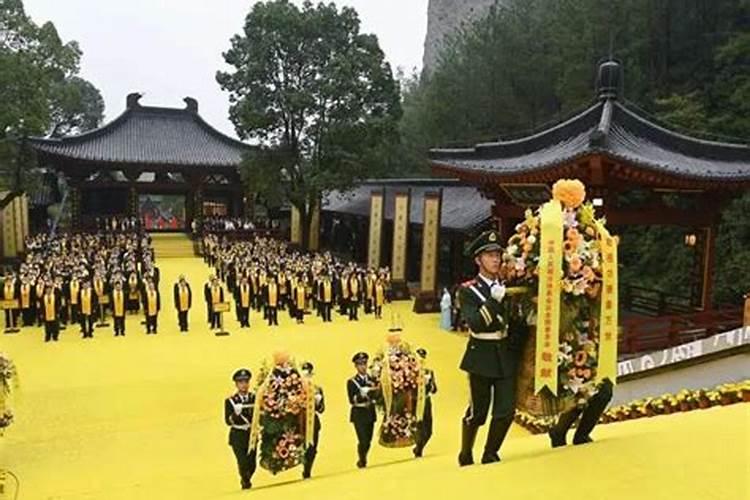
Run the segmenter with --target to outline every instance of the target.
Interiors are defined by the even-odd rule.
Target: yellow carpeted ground
[[[41,329],[27,330],[15,336],[0,336],[0,349],[10,354],[20,370],[22,390],[16,405],[16,423],[0,441],[0,466],[21,478],[21,499],[151,499],[275,498],[378,499],[446,498],[581,499],[671,498],[748,499],[749,456],[748,421],[750,406],[740,405],[605,426],[596,431],[596,444],[551,451],[544,436],[532,436],[515,427],[503,450],[504,462],[500,465],[459,469],[455,464],[459,435],[459,419],[467,399],[465,376],[456,368],[466,340],[437,329],[437,315],[416,316],[409,313],[409,303],[393,306],[401,313],[407,339],[430,350],[429,362],[437,373],[439,392],[435,398],[435,435],[422,461],[411,460],[410,450],[388,450],[374,446],[369,470],[355,470],[355,436],[348,419],[344,380],[351,374],[350,356],[357,350],[373,350],[381,346],[389,321],[368,318],[353,324],[337,316],[330,327],[313,318],[300,327],[280,313],[281,327],[271,330],[255,315],[251,331],[240,331],[231,317],[227,324],[230,337],[218,338],[208,333],[201,290],[208,270],[199,259],[161,259],[163,305],[158,336],[144,336],[139,317],[129,318],[126,338],[113,338],[111,328],[96,331],[94,341],[82,341],[74,329],[65,330],[58,344],[43,344]],[[313,481],[300,482],[300,468],[274,477],[259,468],[252,491],[241,493],[222,418],[223,398],[232,391],[231,374],[240,365],[256,370],[261,359],[280,346],[314,362],[328,402]],[[171,285],[178,274],[187,273],[195,292],[190,334],[180,336],[171,304]],[[479,435],[477,455],[484,435]]]

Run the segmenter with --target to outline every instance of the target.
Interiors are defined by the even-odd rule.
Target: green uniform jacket
[[[505,297],[501,303],[491,297],[490,288],[482,278],[478,277],[463,286],[459,292],[461,312],[473,334],[489,334],[508,330],[508,336],[500,340],[489,340],[476,338],[472,336],[469,340],[460,368],[469,373],[489,378],[503,378],[515,376],[519,359],[525,340],[528,335],[528,328],[525,322],[517,312],[510,297]]]

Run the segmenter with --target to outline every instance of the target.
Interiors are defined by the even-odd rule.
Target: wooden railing
[[[621,327],[618,350],[620,354],[631,354],[668,348],[738,328],[743,325],[743,308],[735,306],[712,310],[683,314],[676,314],[658,317],[646,317],[628,318],[621,321]]]
[[[657,317],[667,315],[685,314],[695,312],[695,308],[691,304],[690,296],[667,293],[657,290],[636,286],[629,286],[624,289],[621,303],[625,310],[644,315]]]

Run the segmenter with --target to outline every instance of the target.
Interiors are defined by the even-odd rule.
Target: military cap
[[[416,351],[417,354],[422,358],[426,358],[427,354],[427,353],[426,349],[422,348],[418,348]]]
[[[314,367],[312,363],[308,361],[309,362],[304,362],[301,366],[301,370],[304,371],[306,371],[312,373],[314,369]]]
[[[246,380],[250,380],[252,376],[250,370],[243,368],[238,370],[234,373],[232,377],[234,381]]]
[[[352,361],[352,362],[356,364],[359,363],[366,363],[369,359],[369,357],[367,353],[363,352],[359,352],[353,356]]]
[[[477,238],[473,240],[469,246],[467,253],[472,256],[476,256],[484,252],[491,251],[498,251],[503,249],[500,243],[500,236],[498,232],[493,230],[489,230],[481,233]]]

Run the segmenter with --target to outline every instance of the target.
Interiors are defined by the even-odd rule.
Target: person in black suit
[[[463,315],[471,331],[470,337],[460,367],[469,374],[471,400],[462,422],[462,441],[458,460],[460,467],[473,464],[473,447],[479,427],[485,423],[492,403],[492,417],[481,462],[487,464],[500,461],[499,450],[512,423],[515,411],[515,396],[516,376],[522,348],[528,333],[528,324],[514,315],[508,299],[504,300],[505,288],[498,280],[501,261],[500,235],[495,231],[485,231],[471,243],[469,250],[480,270],[476,278],[463,286],[459,296]]]
[[[332,322],[332,310],[335,299],[335,284],[333,283],[329,274],[327,274],[320,282],[318,285],[318,299],[322,317],[324,322]]]
[[[190,286],[184,275],[180,275],[177,283],[175,283],[173,292],[174,298],[174,302],[178,315],[178,321],[181,332],[188,332],[188,314],[192,304],[192,294]]]
[[[209,307],[210,321],[210,325],[212,329],[220,328],[220,314],[222,314],[214,309],[216,305],[224,302],[224,289],[219,280],[214,277],[208,290],[208,294],[207,299]]]
[[[242,489],[251,489],[251,480],[256,468],[256,449],[249,450],[250,431],[255,401],[255,396],[249,389],[249,383],[252,375],[248,369],[240,369],[234,373],[233,377],[237,390],[235,394],[225,399],[224,406],[224,422],[230,427],[228,442],[234,453],[237,463]]]
[[[46,286],[45,292],[42,298],[42,312],[44,321],[45,333],[45,342],[53,341],[58,342],[60,326],[59,323],[60,293],[51,283]]]
[[[112,310],[115,336],[125,336],[125,323],[126,301],[126,294],[121,280],[117,280],[111,293],[110,300]]]
[[[250,282],[249,284],[247,277],[243,276],[240,281],[239,285],[236,287],[235,296],[235,302],[237,317],[241,328],[250,328],[249,317],[249,312],[252,300],[251,292],[252,293]]]
[[[96,313],[97,303],[97,297],[91,286],[91,282],[87,280],[82,282],[82,285],[78,295],[78,318],[80,323],[83,338],[93,338],[93,318]]]
[[[306,449],[304,459],[304,468],[302,476],[304,480],[310,478],[313,465],[317,452],[321,427],[320,415],[325,411],[325,400],[322,388],[312,383],[314,368],[311,362],[304,362],[301,367],[302,374],[314,388],[314,397],[315,415],[314,420],[313,443]]]
[[[373,436],[376,417],[375,403],[373,397],[377,388],[375,380],[367,373],[367,364],[369,357],[365,352],[359,352],[351,359],[357,369],[357,373],[347,381],[347,391],[349,402],[351,406],[350,419],[354,426],[358,441],[358,455],[357,468],[363,468],[367,467],[367,457]]]
[[[207,309],[207,322],[210,326],[212,323],[212,316],[211,297],[210,292],[211,286],[215,279],[215,275],[210,275],[208,281],[204,285],[204,297]]]
[[[358,310],[362,297],[363,286],[360,278],[355,272],[348,278],[349,296],[348,310],[349,314],[349,320],[354,321],[358,320]]]
[[[146,323],[146,334],[157,334],[157,320],[160,309],[160,294],[153,282],[149,281],[143,293],[143,301]]]

